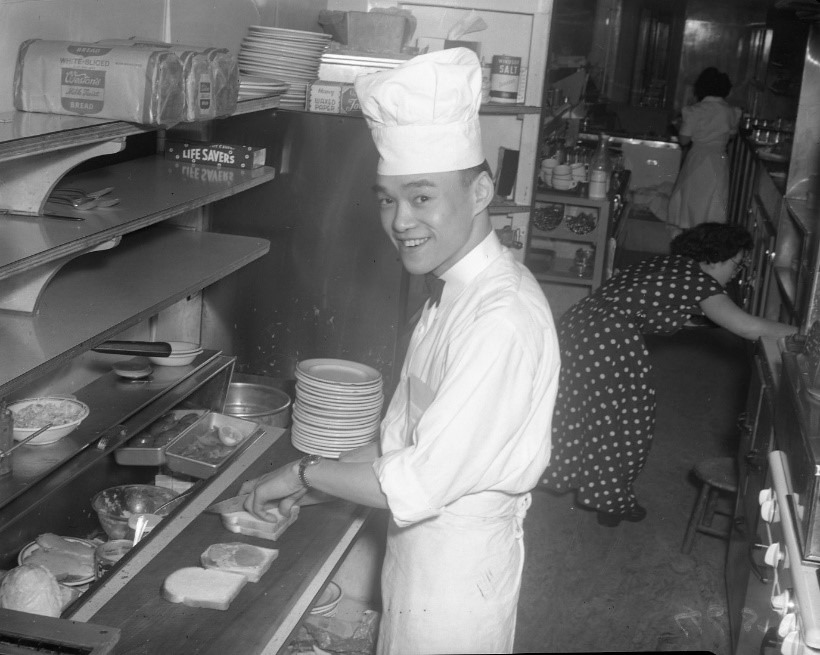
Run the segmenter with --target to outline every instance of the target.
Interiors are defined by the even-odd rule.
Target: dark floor
[[[648,340],[656,383],[658,406],[655,440],[646,466],[635,486],[639,500],[648,510],[648,516],[641,524],[623,523],[615,529],[598,526],[594,513],[574,507],[572,495],[556,496],[536,491],[525,524],[527,555],[519,611],[516,652],[548,652],[552,653],[611,652],[706,651],[721,655],[730,655],[723,572],[726,543],[717,538],[699,534],[689,556],[680,552],[686,526],[698,490],[688,473],[700,458],[735,454],[736,422],[745,400],[745,385],[748,378],[749,344],[719,328],[687,329],[671,337],[654,337]]]

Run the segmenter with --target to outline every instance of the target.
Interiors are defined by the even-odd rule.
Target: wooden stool
[[[737,494],[737,477],[735,460],[730,457],[720,457],[707,459],[697,463],[693,469],[693,473],[702,483],[700,492],[694,509],[689,520],[681,552],[688,554],[691,550],[696,533],[699,532],[727,539],[731,530],[719,530],[711,526],[715,514],[731,516],[730,512],[724,512],[717,509],[717,502],[721,493]]]

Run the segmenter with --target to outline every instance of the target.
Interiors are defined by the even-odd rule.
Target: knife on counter
[[[213,504],[205,509],[206,512],[218,514],[227,514],[240,511],[244,511],[244,503],[250,494],[246,493]],[[334,496],[313,490],[307,492],[298,502],[299,506],[306,506],[330,502],[338,499]]]

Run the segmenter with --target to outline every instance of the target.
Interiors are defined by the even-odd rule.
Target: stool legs
[[[703,483],[697,499],[696,505],[690,517],[686,531],[682,549],[683,554],[688,554],[691,550],[698,527],[705,512],[711,491],[711,487],[708,483]]]

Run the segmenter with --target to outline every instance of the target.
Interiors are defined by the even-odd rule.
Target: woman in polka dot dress
[[[703,314],[717,324],[749,340],[763,336],[782,337],[797,332],[797,328],[746,313],[729,298],[724,287],[737,274],[754,242],[747,231],[739,226],[706,222],[681,233],[671,242],[671,255],[653,257],[623,270],[603,284],[596,292],[577,303],[561,319],[559,329],[562,363],[559,391],[553,421],[553,453],[541,484],[558,492],[576,490],[577,503],[598,512],[598,523],[612,528],[622,521],[641,521],[647,512],[637,501],[632,486],[645,463],[653,437],[655,418],[655,391],[649,381],[650,365],[644,334],[671,334],[682,328],[692,314]]]

